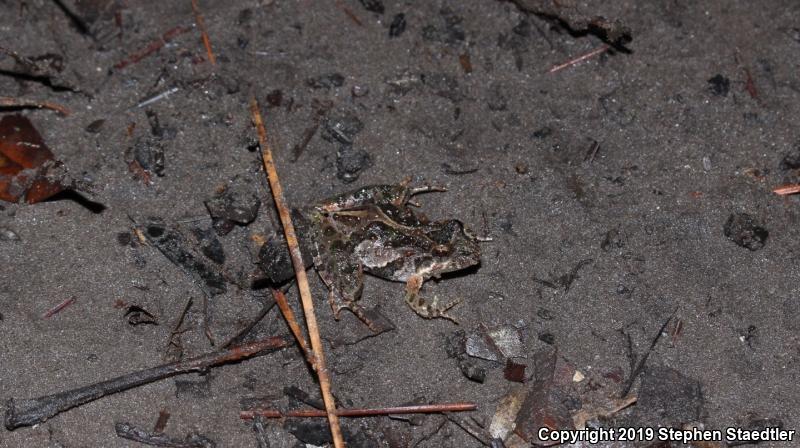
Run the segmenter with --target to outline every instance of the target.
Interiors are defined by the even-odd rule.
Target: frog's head
[[[480,263],[480,249],[478,239],[459,220],[448,220],[430,223],[427,234],[436,244],[432,250],[434,262],[432,271],[436,274],[457,271]]]

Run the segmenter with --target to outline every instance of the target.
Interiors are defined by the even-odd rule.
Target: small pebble
[[[397,37],[401,35],[405,31],[406,27],[406,23],[405,14],[401,13],[395,15],[390,25],[389,34],[390,37]]]
[[[5,227],[0,227],[0,241],[19,241],[20,237],[13,231],[12,230]]]
[[[365,96],[369,93],[369,89],[367,86],[361,85],[354,85],[351,90],[351,95],[354,97],[361,97]]]

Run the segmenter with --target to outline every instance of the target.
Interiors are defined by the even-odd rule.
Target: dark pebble
[[[328,89],[336,87],[341,87],[344,83],[345,77],[339,73],[329,73],[313,78],[306,79],[307,85],[313,88],[324,88]]]
[[[479,383],[484,383],[486,376],[486,370],[483,368],[477,365],[470,360],[464,359],[459,362],[459,367],[463,375],[470,380]]]
[[[325,121],[322,137],[328,141],[337,141],[343,144],[348,145],[352,144],[355,136],[364,129],[364,123],[359,119],[357,115],[351,111],[346,110],[344,111],[338,111],[331,113]]]
[[[610,229],[606,234],[600,246],[603,251],[608,251],[612,249],[619,249],[625,246],[625,237],[616,229]]]
[[[130,232],[119,232],[116,237],[117,241],[120,246],[127,246],[131,244],[132,242],[132,236]]]
[[[223,191],[218,193],[204,202],[207,208],[211,217],[215,220],[217,230],[219,235],[226,232],[220,233],[220,230],[231,226],[221,223],[217,223],[216,221],[229,221],[239,225],[246,225],[252,222],[256,219],[261,203],[254,186],[251,181],[243,177],[235,176],[228,183]]]
[[[397,37],[401,35],[405,31],[407,23],[405,18],[405,14],[399,13],[394,16],[390,25],[389,32],[389,37]]]
[[[267,94],[266,99],[267,102],[270,107],[279,107],[282,105],[283,95],[282,91],[280,89],[276,89]]]
[[[133,153],[135,161],[145,170],[155,174],[160,177],[164,177],[165,163],[165,156],[164,149],[159,139],[151,138],[139,138],[134,144]]]
[[[237,25],[242,26],[249,25],[253,18],[254,14],[252,8],[245,8],[240,11],[237,18]]]
[[[550,127],[544,127],[532,133],[533,138],[541,139],[549,136],[552,135],[553,131]]]
[[[719,96],[727,96],[729,92],[730,88],[730,80],[720,74],[718,74],[708,80],[709,88],[712,94]]]
[[[723,228],[724,234],[726,237],[738,245],[753,251],[759,250],[765,245],[769,232],[755,221],[753,217],[745,213],[735,213],[730,215]]]
[[[336,163],[337,169],[336,177],[346,183],[350,183],[357,180],[362,171],[366,169],[372,165],[372,160],[370,155],[365,151],[360,149],[356,149],[349,145],[343,145],[337,153],[337,159]]]
[[[86,132],[93,133],[99,133],[104,125],[106,121],[105,119],[99,119],[92,122],[85,128]]]
[[[800,142],[798,142],[792,150],[792,151],[785,155],[781,161],[780,165],[780,169],[784,170],[784,171],[800,169]]]
[[[385,11],[385,6],[381,0],[360,0],[360,2],[366,10],[380,14],[383,14]]]
[[[538,334],[538,338],[539,340],[549,345],[554,345],[555,343],[555,337],[552,333],[546,332]]]

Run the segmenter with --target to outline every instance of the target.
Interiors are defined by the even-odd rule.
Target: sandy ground
[[[794,379],[800,366],[798,265],[800,199],[772,194],[772,187],[797,180],[799,102],[800,4],[794,1],[619,1],[604,12],[631,28],[630,52],[613,51],[551,74],[547,69],[602,45],[598,37],[576,35],[503,1],[386,1],[382,15],[353,0],[333,2],[241,0],[200,3],[218,63],[209,64],[189,2],[128,2],[116,21],[100,18],[92,26],[99,38],[84,35],[51,1],[0,1],[0,45],[24,55],[62,54],[63,68],[54,84],[76,87],[80,93],[0,72],[2,95],[58,101],[74,112],[65,118],[48,111],[23,111],[75,177],[93,183],[97,192],[88,198],[107,207],[99,213],[69,199],[27,205],[0,203],[0,227],[17,235],[0,241],[0,398],[30,398],[94,382],[163,362],[170,332],[188,298],[194,298],[182,339],[187,357],[212,350],[202,330],[202,290],[154,247],[127,241],[133,222],[155,216],[188,228],[212,225],[203,202],[236,174],[252,181],[263,201],[258,220],[221,238],[230,271],[243,278],[255,272],[253,235],[273,236],[277,230],[246,104],[253,93],[262,104],[288,201],[297,206],[361,185],[398,182],[405,177],[445,185],[450,191],[419,197],[431,218],[458,218],[493,241],[484,243],[481,268],[424,285],[426,295],[465,299],[453,312],[461,324],[419,318],[402,302],[403,285],[369,277],[362,302],[381,308],[396,330],[352,344],[360,323],[349,314],[337,323],[323,298],[327,291],[315,274],[311,278],[337,396],[346,406],[378,406],[411,402],[476,401],[476,418],[487,425],[500,398],[512,388],[501,366],[490,366],[483,384],[468,380],[448,353],[446,339],[456,331],[511,324],[524,335],[524,353],[516,361],[530,366],[535,352],[551,347],[600,386],[594,395],[616,397],[631,370],[630,353],[644,354],[663,323],[676,313],[647,361],[648,368],[673,368],[702,387],[695,419],[715,430],[761,418],[779,419],[787,429],[800,429],[800,392]],[[257,446],[252,427],[237,417],[244,399],[289,404],[282,390],[289,385],[317,393],[299,352],[289,349],[242,363],[155,383],[99,400],[60,415],[36,427],[0,431],[0,446],[140,446],[115,437],[114,422],[125,421],[150,429],[162,408],[171,413],[166,432],[178,438],[194,430],[225,446]],[[418,426],[384,418],[350,421],[352,430],[396,439],[362,445],[441,447],[482,446],[442,416],[429,416]],[[257,314],[264,292],[231,287],[211,300],[211,332],[222,341]],[[332,102],[327,116],[355,115],[363,124],[347,154],[319,128],[295,161],[293,151],[324,101]],[[145,110],[157,114],[165,157],[163,176],[153,175],[150,186],[129,170],[132,147],[153,137]],[[763,246],[743,247],[725,235],[726,220],[742,212],[769,232]],[[176,26],[188,27],[157,52],[125,67],[113,68]],[[625,410],[618,423],[660,425],[658,409]],[[254,329],[254,337],[288,333],[274,310]],[[155,314],[159,325],[131,325],[124,313],[133,304]],[[269,428],[273,446],[292,447],[298,442],[282,428]],[[547,286],[586,260],[569,287]],[[355,181],[345,184],[342,163],[353,162],[363,167]],[[405,13],[406,29],[390,38],[390,26],[396,14]],[[48,319],[41,318],[47,310],[73,296],[75,303]],[[141,108],[138,103],[176,87],[172,94]],[[8,56],[0,56],[3,71],[16,67]],[[86,130],[98,119],[106,120],[99,129]]]

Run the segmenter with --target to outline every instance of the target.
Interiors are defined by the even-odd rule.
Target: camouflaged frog
[[[418,205],[410,201],[413,195],[430,191],[445,191],[441,188],[429,187],[410,188],[405,184],[368,186],[336,196],[304,209],[293,211],[293,219],[300,235],[300,242],[305,260],[311,260],[330,292],[329,301],[337,319],[342,308],[347,308],[367,324],[372,326],[358,302],[362,293],[364,272],[389,280],[406,283],[405,301],[416,313],[425,318],[444,318],[456,322],[446,312],[461,301],[454,301],[444,305],[439,304],[436,297],[429,301],[420,296],[420,290],[425,280],[449,272],[457,271],[480,263],[480,250],[477,238],[459,221],[454,219],[430,222],[423,216],[414,212],[408,205]],[[270,281],[280,283],[294,276],[284,241],[275,240],[261,248],[260,256],[261,264]]]

